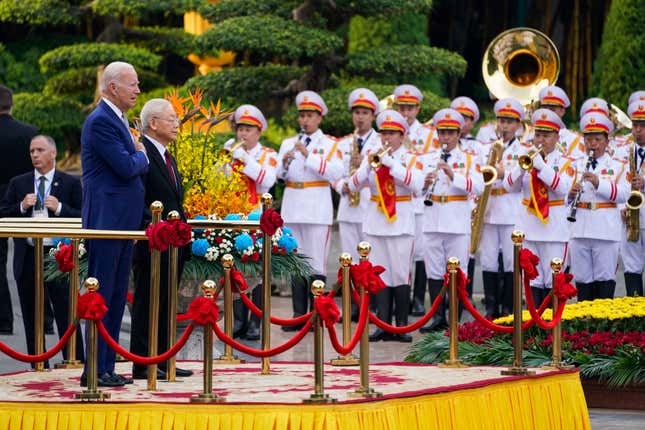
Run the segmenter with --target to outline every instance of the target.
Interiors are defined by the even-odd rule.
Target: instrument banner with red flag
[[[396,220],[396,190],[393,176],[391,175],[389,167],[381,166],[376,172],[375,178],[378,191],[378,206],[383,212],[388,222],[391,223]]]
[[[246,175],[242,173],[241,175],[246,184],[248,190],[249,198],[249,202],[254,205],[258,205],[258,198],[257,194],[255,181]],[[232,164],[233,168],[241,173],[242,169],[244,168],[244,163],[238,160],[234,160]]]
[[[538,171],[534,169],[531,172],[530,187],[531,199],[531,203],[529,207],[532,211],[544,224],[548,223],[549,209],[548,187],[538,177]]]

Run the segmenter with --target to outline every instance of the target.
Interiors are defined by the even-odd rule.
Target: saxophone
[[[487,165],[481,168],[481,172],[483,176],[485,186],[483,192],[479,197],[475,208],[472,213],[471,232],[470,253],[475,254],[479,246],[483,225],[484,216],[488,200],[493,184],[497,178],[497,172],[496,167],[502,157],[504,146],[501,138],[492,143],[489,157]]]
[[[349,173],[350,177],[355,173],[357,169],[352,164],[352,159],[360,156],[357,139],[358,137],[358,129],[355,129],[353,134],[352,145],[352,156],[350,160],[350,168]],[[349,192],[349,205],[354,207],[359,206],[360,202],[360,191]]]
[[[640,191],[636,190],[632,190],[626,204],[626,218],[627,240],[631,242],[635,242],[638,241],[640,233],[640,208],[643,204],[644,195]],[[630,176],[633,178],[640,174],[636,167],[635,150],[635,144],[632,144],[629,158]]]

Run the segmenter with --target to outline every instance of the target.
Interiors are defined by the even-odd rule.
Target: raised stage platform
[[[500,376],[500,367],[474,367],[455,369],[405,363],[372,364],[370,368],[370,386],[383,394],[382,398],[361,400],[349,399],[347,394],[359,386],[359,368],[325,366],[325,392],[338,401],[333,405],[305,405],[300,402],[313,392],[314,372],[313,363],[271,363],[272,375],[259,375],[259,363],[215,366],[213,378],[213,392],[226,398],[226,404],[191,404],[188,399],[202,390],[201,362],[181,362],[180,367],[194,370],[196,375],[174,383],[158,381],[158,391],[146,392],[146,380],[136,380],[133,385],[109,390],[112,399],[98,403],[82,403],[72,399],[79,390],[79,370],[56,370],[40,373],[28,372],[0,375],[0,429],[107,429],[147,430],[172,428],[201,430],[214,429],[282,429],[286,430],[307,429],[402,429],[407,430],[426,429],[590,429],[587,409],[578,374],[574,371],[551,371],[536,369],[536,376]],[[131,367],[130,363],[118,363],[117,372],[128,375]]]

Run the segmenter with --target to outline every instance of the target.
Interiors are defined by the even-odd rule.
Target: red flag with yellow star
[[[376,176],[375,178],[378,191],[378,206],[383,212],[388,222],[391,223],[396,219],[396,190],[393,176],[390,173],[389,167],[381,166],[376,172]]]
[[[548,223],[549,207],[548,188],[538,177],[538,171],[534,169],[531,172],[530,186],[531,198],[531,204],[529,207],[534,210],[532,211],[544,224]]]

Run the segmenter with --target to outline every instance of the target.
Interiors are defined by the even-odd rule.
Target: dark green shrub
[[[226,19],[238,16],[261,15],[268,14],[286,19],[291,18],[292,11],[301,2],[298,0],[222,0],[217,2],[205,4],[198,10],[203,17],[211,22],[216,23]]]
[[[179,28],[155,27],[138,27],[127,30],[127,40],[123,41],[129,43],[137,47],[146,49],[154,53],[160,54],[173,53],[185,57],[194,50],[195,36]]]
[[[136,16],[140,17],[152,13],[174,14],[178,15],[191,10],[195,10],[203,4],[206,0],[157,0],[153,1],[145,0],[94,0],[91,4],[94,12],[101,15],[109,15],[116,16],[121,15]]]

